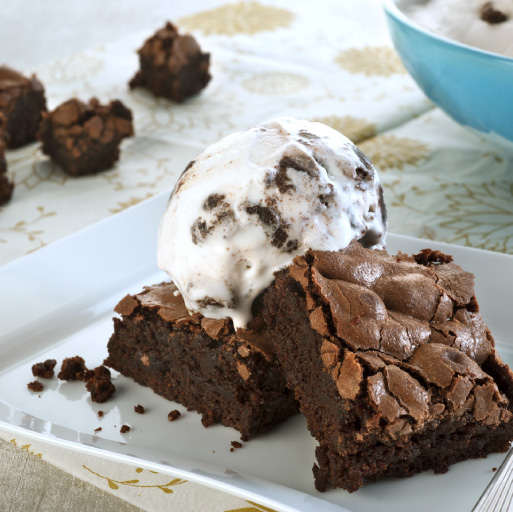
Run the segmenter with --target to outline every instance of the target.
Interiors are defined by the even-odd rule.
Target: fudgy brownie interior
[[[122,317],[114,319],[114,332],[108,344],[109,356],[104,363],[139,383],[150,387],[155,392],[202,414],[202,422],[206,426],[219,422],[237,429],[245,439],[266,430],[297,412],[297,406],[293,394],[287,387],[284,376],[268,341],[265,326],[258,314],[247,329],[234,330],[231,319],[218,320],[206,318],[198,314],[190,315],[179,292],[171,282],[144,288],[142,293],[126,296],[115,309]]]

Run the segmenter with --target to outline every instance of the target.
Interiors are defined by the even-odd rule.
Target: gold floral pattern
[[[433,177],[427,180],[425,186],[409,185],[398,179],[387,180],[385,173],[383,182],[385,190],[385,197],[390,215],[390,225],[401,225],[407,217],[411,225],[419,226],[420,231],[412,234],[419,237],[504,253],[513,253],[513,183],[506,181],[495,181],[472,183],[462,183]]]
[[[120,201],[116,204],[119,206],[115,208],[111,208],[109,211],[114,214],[114,213],[118,213],[145,200],[148,199],[154,195],[148,191],[145,196],[141,197],[134,197],[132,196],[129,200],[125,201]]]
[[[105,62],[97,56],[86,53],[81,54],[76,54],[51,62],[36,72],[38,77],[42,82],[70,82],[78,80],[83,80],[100,73],[105,68]]]
[[[179,25],[189,30],[198,30],[207,35],[222,35],[233,36],[239,34],[253,35],[265,31],[273,31],[277,29],[290,27],[295,15],[290,11],[285,9],[262,4],[258,2],[236,2],[206,11],[201,12],[179,19]]]
[[[513,251],[513,183],[504,182],[500,183],[492,181],[477,184],[465,183],[452,186],[445,195],[446,204],[438,213],[441,219],[440,226],[452,233],[449,242],[495,251],[504,252]]]
[[[392,48],[383,46],[379,47],[373,47],[368,46],[361,48],[352,48],[339,52],[335,58],[335,63],[341,68],[351,73],[356,74],[360,73],[369,76],[381,76],[388,77],[395,74],[405,74],[406,71],[395,51]]]
[[[220,90],[210,90],[210,95],[208,101],[208,106],[201,96],[179,105],[162,98],[156,98],[145,90],[137,89],[130,93],[129,98],[135,119],[135,123],[138,129],[150,134],[167,128],[175,133],[182,133],[203,128],[207,130],[214,130],[225,135],[228,130],[234,131],[235,127],[233,116],[242,113],[243,105],[241,99],[231,93]]]
[[[39,146],[32,144],[16,151],[13,155],[9,155],[8,168],[15,178],[15,187],[23,186],[30,190],[37,188],[43,183],[49,182],[55,185],[64,186],[67,182],[69,177],[40,150]]]
[[[381,170],[392,168],[403,170],[406,165],[411,166],[416,166],[429,155],[429,150],[428,146],[419,140],[406,137],[399,137],[394,135],[382,134],[365,141],[360,144],[360,149],[368,156],[375,166]]]
[[[245,79],[241,84],[243,88],[250,92],[258,94],[274,96],[275,95],[283,95],[296,93],[307,87],[310,82],[307,76],[296,73],[276,71],[272,72],[264,72],[255,74]]]
[[[252,506],[250,507],[246,507],[228,510],[225,512],[278,512],[273,509],[264,506],[248,500],[245,500]]]
[[[158,489],[167,494],[172,494],[174,491],[170,487],[186,483],[188,481],[177,478],[172,479],[166,483],[158,484],[148,484],[148,485],[141,483],[140,478],[120,481],[100,474],[94,471],[85,465],[82,465],[83,468],[96,476],[107,481],[110,489],[117,490],[121,486],[125,486],[141,488],[151,488]],[[139,474],[143,472],[142,468],[136,468],[135,471]]]
[[[345,116],[337,116],[333,115],[329,116],[314,118],[313,120],[323,123],[337,130],[350,139],[356,144],[358,144],[364,140],[374,136],[376,133],[376,125],[362,118],[357,118],[349,115]]]
[[[37,453],[32,450],[30,450],[31,444],[27,444],[20,446],[19,447],[16,438],[15,440],[14,438],[10,440],[10,443],[18,447],[22,450],[29,454],[38,458],[42,458],[42,454],[41,453]]]
[[[44,230],[42,229],[35,229],[36,225],[43,220],[56,215],[55,211],[47,212],[44,206],[36,206],[38,213],[32,220],[19,220],[14,225],[7,227],[0,227],[0,233],[16,233],[22,235],[30,244],[32,248],[27,253],[33,252],[38,249],[45,246],[46,244],[42,237]],[[6,243],[6,239],[0,238],[0,243]]]

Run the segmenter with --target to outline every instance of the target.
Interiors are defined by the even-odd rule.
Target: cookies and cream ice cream
[[[431,0],[416,2],[402,0],[398,5],[406,15],[420,25],[431,31],[462,43],[488,51],[508,56],[513,57],[513,0]]]
[[[158,248],[158,264],[172,279],[181,293],[190,312],[199,312],[209,318],[231,317],[235,327],[245,327],[252,316],[251,309],[254,299],[272,282],[274,272],[291,263],[295,255],[305,253],[309,248],[331,252],[344,248],[354,239],[358,239],[365,247],[380,248],[384,245],[386,233],[386,212],[379,178],[370,161],[342,134],[322,124],[289,118],[281,118],[239,133],[230,135],[208,148],[187,167],[175,186],[160,225]]]

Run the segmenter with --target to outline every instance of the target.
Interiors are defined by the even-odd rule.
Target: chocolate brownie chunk
[[[181,412],[175,409],[168,414],[168,421],[172,422],[173,421],[177,420],[181,415]]]
[[[120,433],[124,434],[125,433],[129,432],[131,429],[129,425],[123,424],[120,429]]]
[[[75,357],[65,358],[62,363],[61,369],[57,376],[61,380],[84,380],[85,374],[87,370],[84,359],[79,356],[73,356]]]
[[[108,344],[109,355],[104,364],[141,384],[151,387],[153,391],[192,410],[200,411],[204,427],[219,422],[237,429],[244,435],[251,436],[268,429],[296,412],[296,404],[293,394],[286,386],[285,379],[267,339],[263,320],[255,320],[249,328],[235,332],[231,321],[210,319],[197,314],[189,315],[182,297],[172,283],[163,283],[146,288],[141,294],[125,296],[115,309],[123,318],[114,318],[114,332]]]
[[[324,491],[329,485],[355,491],[366,482],[389,476],[406,477],[427,469],[440,473],[446,472],[450,464],[470,458],[485,457],[489,452],[506,452],[513,437],[513,375],[497,354],[492,337],[479,312],[473,288],[473,276],[439,253],[430,264],[429,252],[423,252],[424,266],[406,255],[390,256],[384,251],[371,251],[355,242],[340,252],[311,252],[296,258],[290,267],[277,273],[275,282],[265,293],[263,314],[276,352],[290,387],[295,390],[312,435],[318,440],[314,473],[317,490]]]
[[[85,175],[110,169],[119,158],[119,147],[122,140],[133,135],[132,113],[120,100],[111,101],[108,105],[101,105],[96,98],[92,98],[87,104],[75,98],[60,104],[53,112],[44,113],[38,134],[38,138],[42,143],[42,151],[49,156],[67,173],[74,176]]]
[[[5,139],[8,148],[12,149],[20,147],[36,140],[36,134],[41,120],[42,112],[46,111],[46,101],[43,87],[34,74],[29,78],[6,66],[0,66],[0,111],[6,118],[5,130],[7,135]]]
[[[3,132],[2,127],[5,122],[5,118],[0,113],[0,205],[6,202],[11,199],[13,188],[13,184],[8,180],[7,173],[7,165],[4,152],[5,150],[5,143],[2,137]]]
[[[101,376],[96,376],[90,379],[86,383],[86,388],[91,394],[91,398],[93,402],[100,403],[104,403],[113,396],[116,390],[114,385],[109,378]]]
[[[178,102],[182,102],[189,97],[198,93],[207,85],[211,78],[209,71],[209,64],[210,54],[202,52],[194,37],[188,34],[180,35],[176,27],[168,21],[165,26],[148,39],[138,51],[140,63],[140,69],[129,83],[131,88],[143,87],[149,90],[156,96],[164,97]]]
[[[134,411],[139,414],[143,414],[145,413],[145,409],[141,404],[134,406]]]
[[[91,370],[86,370],[84,374],[84,380],[87,381],[95,378],[98,379],[110,379],[111,377],[111,373],[109,369],[104,366],[99,366]]]
[[[36,380],[27,384],[28,389],[34,392],[39,392],[43,390],[43,384]]]
[[[413,255],[413,257],[417,263],[425,266],[429,266],[434,263],[450,263],[453,261],[453,257],[445,254],[438,250],[424,249],[420,253]]]
[[[32,372],[35,377],[47,378],[48,379],[54,377],[54,368],[58,362],[54,359],[47,359],[46,361],[39,363],[34,364],[32,367]]]

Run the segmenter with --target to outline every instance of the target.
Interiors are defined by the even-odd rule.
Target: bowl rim
[[[508,56],[493,52],[469,45],[431,31],[409,18],[397,5],[397,0],[382,0],[383,8],[387,14],[413,29],[430,37],[460,48],[465,51],[488,58],[490,58],[509,63],[513,63],[513,57]]]

